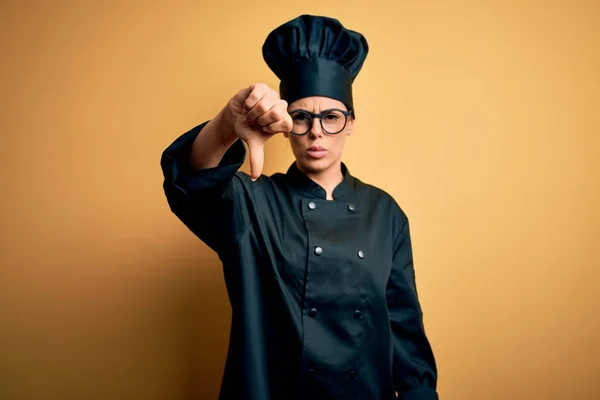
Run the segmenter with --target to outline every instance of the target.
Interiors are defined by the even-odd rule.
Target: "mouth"
[[[320,146],[312,146],[307,149],[309,151],[325,151],[326,149]]]
[[[312,146],[307,149],[307,153],[309,157],[318,159],[323,157],[326,155],[327,151],[326,149],[320,146]]]

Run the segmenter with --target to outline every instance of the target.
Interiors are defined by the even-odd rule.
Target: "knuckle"
[[[264,113],[268,111],[268,108],[264,101],[259,101],[261,102],[257,103],[255,107],[256,107],[257,111],[261,112],[259,113]]]
[[[283,119],[284,115],[283,111],[279,108],[273,108],[272,113],[272,119],[276,121]]]
[[[261,94],[259,91],[255,90],[249,94],[249,95],[247,100],[251,102],[255,102],[259,100],[261,98]]]
[[[262,115],[258,117],[256,121],[260,126],[265,127],[269,124],[269,122],[265,117],[265,115]]]
[[[290,116],[288,115],[284,122],[285,129],[289,131],[290,130],[293,128],[293,122]]]
[[[262,93],[267,92],[271,89],[270,88],[267,84],[263,83],[257,83],[253,85],[253,91],[258,91]]]
[[[279,100],[276,104],[274,108],[281,112],[287,112],[287,108],[288,108],[287,102],[283,100]]]

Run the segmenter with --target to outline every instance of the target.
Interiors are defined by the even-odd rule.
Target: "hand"
[[[255,180],[261,175],[264,163],[264,146],[267,140],[278,133],[290,132],[292,128],[292,119],[287,110],[288,103],[279,97],[278,93],[265,84],[254,84],[249,87],[241,90],[230,100],[227,107],[232,120],[236,135],[247,144],[250,156],[251,179]]]

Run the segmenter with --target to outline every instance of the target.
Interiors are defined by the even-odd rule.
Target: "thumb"
[[[264,164],[264,142],[255,140],[251,140],[247,142],[249,150],[250,155],[249,156],[250,161],[251,177],[253,181],[257,179],[261,175]]]

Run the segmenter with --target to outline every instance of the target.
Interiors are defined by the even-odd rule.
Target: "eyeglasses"
[[[323,132],[333,135],[338,134],[343,131],[346,126],[348,117],[351,113],[351,110],[347,111],[336,109],[328,109],[319,114],[315,114],[304,110],[294,110],[289,112],[290,116],[292,117],[293,125],[291,133],[294,135],[301,136],[307,134],[313,125],[313,119],[318,117]]]

